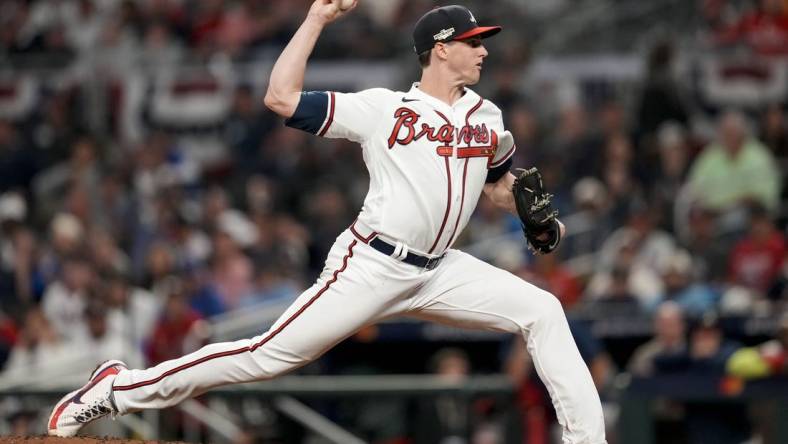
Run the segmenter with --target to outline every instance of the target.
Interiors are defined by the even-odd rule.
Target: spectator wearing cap
[[[727,213],[742,209],[745,204],[755,202],[772,211],[776,210],[779,200],[781,181],[780,173],[775,158],[763,144],[748,133],[745,117],[740,112],[728,111],[719,118],[717,140],[704,148],[691,166],[689,174],[689,184],[702,205],[709,209],[722,213]],[[742,225],[733,223],[733,229]]]

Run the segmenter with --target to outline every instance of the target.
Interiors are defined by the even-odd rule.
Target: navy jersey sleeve
[[[502,163],[495,167],[491,167],[488,171],[485,183],[494,183],[501,179],[510,169],[513,163],[511,157],[509,157]]]
[[[298,129],[314,134],[319,135],[326,123],[328,107],[329,93],[322,91],[301,92],[301,98],[294,114],[285,121],[285,125],[293,128]]]

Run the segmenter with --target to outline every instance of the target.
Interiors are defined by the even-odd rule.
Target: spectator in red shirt
[[[186,352],[188,338],[195,325],[201,318],[199,314],[189,307],[183,284],[180,279],[172,277],[166,279],[164,286],[168,287],[166,304],[160,320],[156,325],[147,348],[147,356],[149,365],[153,365],[179,356]]]
[[[777,229],[768,212],[762,205],[752,204],[750,211],[750,227],[747,235],[735,245],[729,258],[729,277],[731,283],[745,286],[765,294],[780,272],[786,251],[786,243],[784,234]]]

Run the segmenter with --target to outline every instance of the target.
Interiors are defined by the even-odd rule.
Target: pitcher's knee
[[[555,320],[559,320],[565,315],[558,299],[550,293],[523,281],[520,281],[500,293],[510,296],[505,299],[505,304],[501,308],[501,314],[511,321],[512,325],[507,327],[507,332],[511,326],[511,333],[529,332],[538,324],[548,324]]]
[[[565,315],[562,304],[556,296],[551,293],[545,291],[543,294],[543,301],[544,307],[543,312],[543,317],[548,318],[561,318],[565,317]]]
[[[559,300],[552,294],[546,291],[540,291],[534,294],[526,317],[528,323],[527,328],[530,329],[540,324],[551,324],[558,321],[562,321],[566,318],[562,306]]]

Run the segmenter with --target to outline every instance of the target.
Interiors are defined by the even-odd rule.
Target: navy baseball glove
[[[522,223],[522,227],[530,249],[537,254],[547,254],[556,249],[560,240],[560,230],[557,219],[558,211],[553,209],[551,205],[552,195],[545,192],[540,172],[535,168],[525,170],[519,169],[520,173],[514,182],[512,190],[518,214]]]

